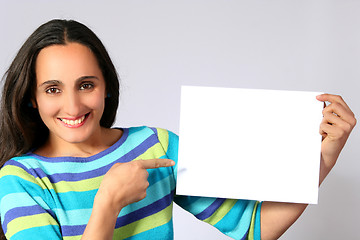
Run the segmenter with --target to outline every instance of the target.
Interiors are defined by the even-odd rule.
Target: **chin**
[[[69,135],[63,136],[59,136],[62,140],[68,143],[77,144],[86,142],[89,138],[88,136],[80,136],[77,134],[71,134],[74,136]]]

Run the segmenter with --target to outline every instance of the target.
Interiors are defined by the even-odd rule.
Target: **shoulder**
[[[24,174],[24,172],[29,172],[29,166],[25,166],[28,165],[27,162],[32,160],[32,157],[27,154],[21,156],[12,158],[6,162],[2,168],[0,170],[0,177],[7,175],[11,175]]]
[[[29,156],[25,155],[20,157],[16,157],[9,160],[5,164],[0,170],[0,186],[4,186],[0,188],[0,200],[4,196],[10,193],[27,192],[24,190],[28,185],[29,189],[33,189],[37,188],[38,184],[35,176],[34,171],[27,163],[26,165],[26,160],[28,160]]]
[[[132,127],[128,128],[129,136],[144,137],[156,136],[158,139],[160,143],[167,143],[170,141],[178,141],[178,135],[173,132],[169,130],[163,128],[155,127],[142,126],[138,127]]]
[[[4,165],[0,170],[0,185],[5,184],[13,183],[26,182],[37,183],[36,178],[39,177],[39,161],[31,154],[25,154],[19,157],[15,157],[7,161]]]

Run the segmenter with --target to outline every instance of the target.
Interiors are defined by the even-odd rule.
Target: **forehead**
[[[54,80],[58,80],[75,79],[85,75],[92,75],[102,77],[101,71],[99,67],[98,62],[95,56],[91,50],[87,47],[81,44],[77,43],[69,43],[65,45],[53,45],[45,48],[40,51],[38,56],[36,60],[36,64],[35,69],[37,81],[43,81],[51,79]]]

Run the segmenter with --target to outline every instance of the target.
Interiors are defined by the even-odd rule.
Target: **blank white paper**
[[[321,151],[321,136],[318,131],[322,118],[323,103],[318,101],[316,97],[320,92],[289,91],[204,87],[182,86],[181,93],[180,126],[179,133],[179,153],[176,194],[181,195],[214,197],[268,201],[291,202],[316,204],[318,200],[319,171]]]

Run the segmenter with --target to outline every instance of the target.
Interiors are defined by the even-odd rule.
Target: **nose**
[[[63,109],[65,114],[67,114],[72,117],[76,117],[79,115],[81,107],[81,100],[79,94],[75,91],[68,91],[65,95],[64,99],[63,100]]]

